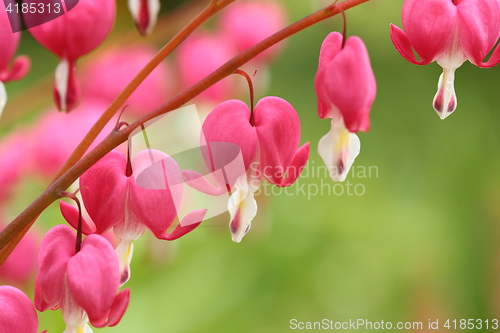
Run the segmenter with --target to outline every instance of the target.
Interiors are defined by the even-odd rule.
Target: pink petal
[[[329,78],[324,83],[332,101],[340,111],[344,120],[345,124],[349,131],[353,132],[362,131],[368,131],[369,127],[369,113],[376,94],[376,84],[374,75],[371,67],[368,53],[364,44],[359,37],[353,36],[348,39],[343,50],[332,60],[326,69],[325,75]]]
[[[29,31],[37,41],[50,51],[57,55],[61,58],[65,57],[74,60],[88,53],[96,48],[106,37],[110,31],[114,22],[116,7],[115,0],[110,0],[90,1],[81,1],[70,11],[55,19],[40,25],[30,28]],[[28,27],[33,26],[30,22],[26,22]]]
[[[31,59],[26,56],[20,56],[16,57],[12,66],[9,70],[0,75],[0,80],[4,82],[20,80],[26,76],[30,68],[31,64]]]
[[[314,83],[314,87],[318,98],[318,114],[321,119],[324,119],[329,117],[333,117],[335,112],[338,112],[332,106],[332,102],[327,90],[325,89],[326,85],[324,84],[325,78],[325,70],[328,65],[337,55],[341,50],[343,36],[337,32],[332,32],[326,37],[321,46],[318,68]]]
[[[30,299],[21,291],[11,286],[4,285],[0,287],[0,331],[7,333],[36,333],[38,328],[38,318],[34,307]]]
[[[75,253],[76,241],[76,235],[70,227],[65,225],[57,225],[48,231],[41,243],[38,261],[39,270],[37,276],[35,290],[35,306],[40,312],[56,306],[60,303],[64,293],[65,279],[68,262]]]
[[[260,159],[263,176],[270,182],[274,184],[280,184],[287,168],[291,163],[300,141],[300,120],[293,106],[283,99],[276,97],[265,97],[258,102],[255,108],[255,121],[260,148]]]
[[[286,174],[286,178],[282,179],[281,183],[276,185],[279,187],[286,187],[291,185],[297,180],[305,166],[307,162],[309,157],[310,151],[309,143],[306,143],[300,147],[296,152],[291,163],[287,168]]]
[[[206,209],[202,209],[189,212],[169,235],[165,231],[160,237],[156,237],[163,240],[168,240],[170,241],[175,240],[181,237],[190,232],[199,226],[203,220],[208,210]]]
[[[66,221],[76,230],[78,230],[79,214],[78,209],[70,204],[60,200],[60,209],[61,213]],[[91,227],[82,216],[82,232],[85,236],[90,234],[95,233],[95,229]]]
[[[182,170],[184,180],[186,184],[200,192],[210,195],[214,196],[218,196],[228,192],[227,188],[224,184],[220,184],[216,187],[211,184],[204,176],[197,172],[192,170]]]
[[[408,62],[419,65],[425,65],[431,62],[433,58],[429,58],[425,60],[418,61],[415,56],[412,46],[405,32],[398,27],[391,23],[390,28],[390,36],[393,44],[396,49]]]
[[[125,201],[128,179],[125,174],[126,168],[126,160],[124,155],[116,151],[111,151],[83,174],[80,178],[80,188],[84,204],[87,211],[96,226],[96,233],[100,234],[104,233],[123,220],[125,208]]]
[[[425,1],[419,0],[406,0],[403,5],[402,16],[403,27],[406,31],[406,35],[411,45],[421,57],[421,64],[426,64],[431,62],[442,53],[446,51],[453,38],[455,26],[456,26],[457,9],[451,0],[429,0]],[[408,55],[406,46],[404,52]]]
[[[177,216],[177,209],[181,204],[183,185],[182,174],[176,162],[169,156],[163,153],[156,151],[156,155],[160,153],[164,158],[158,161],[153,157],[149,157],[149,150],[138,153],[134,160],[134,177],[131,177],[129,181],[130,190],[127,204],[134,213],[138,220],[146,226],[154,233],[156,237],[160,237],[169,227]],[[142,170],[144,163],[151,165]]]
[[[247,105],[241,101],[237,100],[229,100],[218,105],[208,116],[203,124],[202,129],[205,140],[202,144],[209,143],[209,148],[211,147],[210,143],[220,142],[218,143],[228,142],[236,144],[240,147],[244,162],[245,168],[247,171],[255,157],[257,144],[257,137],[255,129],[250,123],[250,111]],[[204,158],[209,170],[212,172],[230,163],[234,158],[234,152],[232,149],[225,155],[224,150],[217,149],[209,155],[205,150]],[[216,155],[216,163],[214,164],[213,160]]]
[[[342,49],[342,45],[343,37],[339,32],[333,32],[328,34],[322,43],[320,50],[318,65],[318,69],[322,69],[326,66],[340,53]]]
[[[461,45],[468,59],[474,64],[482,67],[483,60],[495,45],[500,35],[500,9],[497,4],[496,0],[462,0],[457,7],[458,11],[458,27]]]
[[[86,311],[93,326],[98,327],[102,327],[106,326],[106,320],[109,310],[113,303],[119,286],[119,266],[118,259],[111,244],[103,237],[99,235],[88,235],[82,244],[81,251],[74,255],[68,262],[68,281],[71,292],[77,304]]]
[[[112,327],[118,324],[123,316],[128,306],[130,299],[130,289],[125,289],[116,295],[116,296],[112,305],[110,309],[108,320],[106,326]]]
[[[2,52],[0,52],[0,80],[4,81],[1,77],[4,72],[8,72],[8,68],[11,60],[15,53],[18,46],[21,35],[20,33],[12,33],[12,29],[10,23],[8,15],[5,9],[5,2],[0,0],[0,33],[2,36],[1,42],[1,46]]]

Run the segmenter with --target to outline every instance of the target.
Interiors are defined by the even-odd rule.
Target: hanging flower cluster
[[[132,156],[130,145],[126,154],[103,143],[97,156],[102,157],[79,176],[78,184],[82,206],[75,194],[59,191],[60,197],[67,196],[77,201],[78,208],[66,202],[60,201],[60,214],[69,225],[56,225],[45,234],[38,251],[26,251],[31,259],[37,257],[38,269],[35,280],[34,305],[24,293],[13,287],[0,285],[0,332],[38,332],[38,320],[35,311],[61,310],[67,333],[93,332],[90,325],[96,328],[116,326],[127,310],[131,294],[129,289],[120,290],[130,279],[134,243],[148,230],[159,240],[174,241],[198,229],[212,207],[192,210],[182,216],[180,212],[187,204],[184,185],[210,196],[226,195],[230,234],[233,241],[239,243],[249,231],[258,209],[256,198],[264,180],[277,187],[290,187],[297,182],[310,157],[310,142],[301,143],[301,114],[283,97],[265,96],[254,105],[254,92],[250,77],[244,73],[250,84],[250,106],[235,97],[238,85],[225,79],[203,90],[200,97],[215,105],[202,124],[199,154],[215,183],[195,170],[182,170],[177,160],[164,152],[149,147]],[[29,26],[29,31],[36,40],[60,59],[55,75],[54,98],[59,111],[76,110],[69,115],[53,113],[40,119],[38,130],[27,129],[36,140],[29,145],[15,136],[0,145],[0,161],[9,160],[0,176],[0,204],[9,200],[21,172],[32,172],[45,177],[54,176],[86,132],[106,108],[155,54],[149,47],[114,48],[85,71],[81,95],[76,73],[76,61],[99,46],[113,27],[116,8],[115,0],[81,0],[60,16],[43,24]],[[467,59],[479,67],[491,67],[500,62],[500,51],[495,50],[488,61],[483,60],[493,48],[500,34],[500,8],[496,0],[406,0],[403,6],[403,30],[391,25],[391,38],[398,51],[410,62],[424,65],[436,60],[444,69],[433,105],[442,119],[455,110],[456,101],[453,85],[454,71]],[[366,46],[360,37],[332,32],[324,40],[319,51],[318,69],[314,81],[319,118],[330,121],[330,131],[320,139],[317,150],[328,169],[333,181],[344,181],[360,149],[360,141],[356,133],[369,131],[369,117],[376,95],[376,83]],[[179,86],[190,88],[236,55],[249,49],[281,28],[286,20],[280,6],[274,2],[239,1],[222,13],[212,32],[196,32],[177,48],[176,57]],[[134,115],[143,115],[161,105],[176,85],[171,83],[174,70],[163,62],[135,92],[124,97],[125,105],[135,107]],[[26,58],[20,57],[9,67],[19,39],[19,34],[7,34],[7,38],[0,39],[0,113],[6,100],[2,82],[22,78],[26,73],[30,63]],[[128,0],[128,8],[141,35],[150,34],[154,28],[160,8],[160,0]],[[262,70],[276,55],[283,45],[276,45],[254,58],[249,65]],[[111,137],[130,124],[114,119],[118,125],[104,129]],[[9,28],[8,18],[0,12],[0,30]],[[23,164],[24,155],[30,155],[29,171],[14,166]],[[18,154],[20,147],[28,147],[29,154]],[[240,165],[233,164],[236,155],[242,160]],[[108,238],[119,239],[115,247]],[[91,148],[104,139],[100,136]]]

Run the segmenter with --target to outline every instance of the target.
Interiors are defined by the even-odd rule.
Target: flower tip
[[[75,61],[73,60],[62,59],[56,69],[55,75],[54,98],[58,110],[64,112],[68,112],[76,108],[79,104],[80,90],[76,76]]]
[[[150,34],[156,24],[158,15],[160,8],[160,4],[159,0],[129,0],[128,2],[129,10],[134,20],[136,26],[139,33],[143,36]]]
[[[452,113],[454,112],[457,106],[457,100],[456,95],[454,89],[454,71],[450,71],[445,69],[441,75],[439,79],[438,86],[438,90],[433,100],[433,106],[435,110],[438,114],[440,118],[444,120],[446,118]]]

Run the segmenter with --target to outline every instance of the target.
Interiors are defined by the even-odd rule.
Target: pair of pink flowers
[[[414,64],[423,65],[436,61],[443,69],[438,85],[438,90],[433,101],[433,106],[442,120],[450,115],[457,107],[457,101],[454,88],[454,71],[467,60],[478,67],[485,68],[497,65],[500,61],[500,48],[495,48],[489,60],[485,62],[485,58],[495,46],[500,34],[500,10],[498,0],[406,0],[403,5],[402,20],[405,31],[391,24],[391,39],[398,52],[408,61]],[[414,51],[421,57],[419,61],[415,56]]]
[[[38,259],[39,270],[36,278],[34,298],[35,307],[40,311],[61,309],[66,326],[65,333],[90,333],[89,321],[94,327],[114,326],[118,324],[127,309],[130,297],[130,292],[127,288],[119,292],[120,280],[118,259],[110,242],[100,235],[88,235],[77,252],[75,246],[77,238],[75,233],[69,226],[59,225],[48,231],[42,242]],[[36,312],[30,299],[22,291],[10,286],[0,286],[0,331],[12,333],[36,333],[38,329],[38,320]]]
[[[119,292],[120,281],[119,262],[111,243],[101,235],[89,235],[84,239],[80,250],[76,253],[75,246],[77,238],[75,233],[70,227],[63,225],[58,225],[47,232],[41,244],[38,262],[39,268],[35,284],[35,306],[40,311],[45,311],[49,309],[60,309],[62,313],[66,327],[65,332],[92,332],[88,325],[88,321],[95,327],[115,326],[119,323],[127,308],[130,297],[130,292],[127,288]]]
[[[147,227],[158,239],[167,240],[175,240],[195,229],[202,221],[206,213],[203,209],[193,211],[186,215],[170,233],[166,232],[177,218],[177,209],[181,206],[182,194],[182,174],[178,165],[169,155],[156,150],[148,149],[137,153],[131,163],[119,151],[111,151],[88,170],[80,177],[80,188],[83,202],[91,221],[83,219],[83,230],[84,235],[98,234],[102,235],[112,229],[121,242],[115,250],[119,258],[120,272],[120,284],[126,283],[130,277],[130,263],[133,252],[133,242],[139,238]],[[62,214],[68,223],[77,229],[79,216],[78,210],[73,206],[62,201],[60,205]]]
[[[254,197],[255,193],[259,188],[263,178],[272,184],[281,187],[290,186],[297,180],[309,157],[309,143],[304,144],[299,149],[300,137],[300,121],[296,111],[287,101],[277,97],[265,97],[259,101],[253,110],[240,100],[231,100],[221,103],[209,114],[202,127],[204,138],[208,151],[204,156],[210,172],[214,172],[222,166],[229,166],[225,168],[226,178],[219,180],[222,184],[223,193],[230,192],[228,207],[231,216],[229,225],[233,240],[238,243],[250,229],[251,223],[257,212],[257,204]],[[205,193],[222,194],[213,190],[208,182],[199,182],[200,176],[192,174],[184,174],[190,185]],[[217,143],[232,143],[238,147],[243,160],[244,168],[242,175],[236,167],[230,167],[231,161],[236,154],[225,146]]]

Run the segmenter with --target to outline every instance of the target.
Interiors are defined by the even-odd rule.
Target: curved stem
[[[249,88],[250,98],[250,109],[251,113],[250,120],[251,125],[255,127],[254,116],[254,90],[253,83],[251,78],[245,71],[238,69],[233,73],[243,76],[246,80],[248,84]]]
[[[90,152],[77,162],[60,177],[53,182],[42,195],[38,198],[4,229],[0,234],[0,265],[7,258],[6,249],[11,247],[11,240],[27,228],[34,219],[49,205],[60,196],[61,192],[72,184],[76,179],[101,158],[114,148],[128,139],[129,135],[137,128],[149,120],[180,107],[216,83],[234,72],[238,68],[257,55],[280,41],[306,28],[348,9],[371,0],[348,0],[338,4],[329,6],[311,15],[306,17],[271,36],[230,60],[215,71],[162,106],[143,117],[129,126],[120,130],[114,130],[99,144]],[[219,2],[229,2],[229,0]]]

